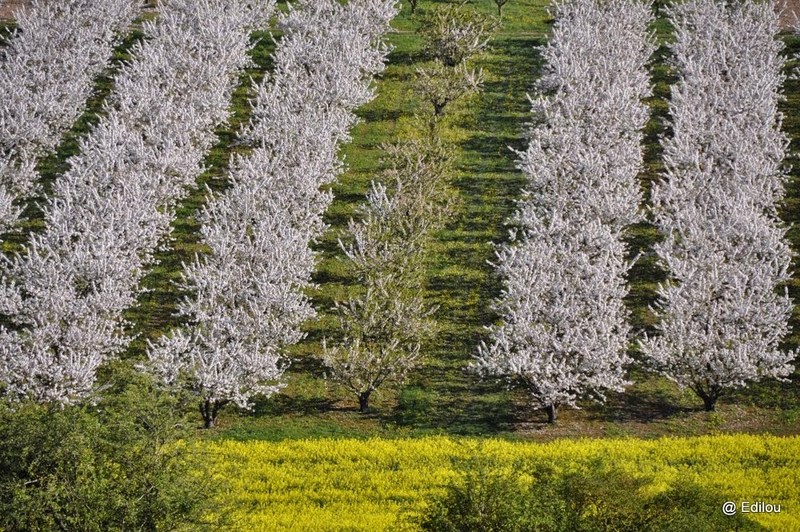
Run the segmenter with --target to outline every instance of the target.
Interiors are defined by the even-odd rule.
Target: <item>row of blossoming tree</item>
[[[94,80],[108,65],[121,33],[126,30],[138,13],[137,0],[110,0],[106,2],[89,2],[83,1],[51,2],[35,0],[28,9],[20,11],[16,29],[0,54],[0,92],[3,96],[0,106],[0,233],[10,229],[17,221],[21,211],[20,202],[36,193],[39,180],[35,167],[38,160],[55,149],[65,133],[82,113],[93,88]]]
[[[176,330],[150,349],[151,367],[169,383],[183,384],[201,397],[201,412],[207,427],[213,426],[220,408],[230,402],[246,408],[254,395],[268,396],[280,389],[286,364],[282,349],[304,338],[299,327],[315,313],[303,289],[309,287],[316,260],[310,246],[326,228],[322,218],[333,196],[321,188],[335,181],[342,168],[337,151],[356,122],[355,109],[373,98],[372,77],[382,70],[389,49],[381,40],[397,10],[395,0],[353,0],[343,5],[333,0],[300,0],[298,7],[279,17],[279,26],[285,31],[274,55],[275,71],[257,90],[251,122],[241,136],[254,149],[245,156],[233,155],[230,176],[231,188],[223,194],[212,196],[202,215],[202,235],[211,252],[190,263],[184,275],[185,287],[191,294],[179,308],[191,326]]]
[[[6,324],[0,332],[0,378],[8,396],[62,404],[81,402],[92,396],[99,366],[130,344],[123,315],[143,290],[138,284],[170,231],[177,203],[192,188],[203,169],[202,161],[214,142],[214,129],[228,120],[231,95],[249,58],[251,31],[265,26],[274,12],[274,0],[166,0],[160,3],[157,19],[143,23],[144,40],[132,47],[132,60],[123,65],[98,123],[81,143],[79,154],[68,160],[70,169],[58,178],[45,206],[45,232],[31,235],[26,251],[3,263],[2,308]],[[309,286],[315,258],[309,247],[325,228],[321,218],[332,196],[320,188],[334,181],[342,167],[337,151],[356,120],[354,109],[372,98],[371,77],[382,70],[389,48],[381,41],[398,9],[395,0],[301,1],[278,19],[284,35],[275,54],[275,73],[256,89],[251,122],[240,135],[251,150],[232,157],[229,191],[211,196],[202,216],[204,242],[212,251],[186,267],[183,283],[190,294],[179,309],[190,324],[151,346],[149,363],[141,366],[172,384],[184,385],[199,395],[206,426],[212,426],[220,408],[231,401],[246,407],[252,395],[277,391],[285,364],[279,360],[280,349],[303,338],[298,326],[314,314],[303,289]],[[67,66],[52,83],[71,93],[63,101],[74,107],[40,127],[50,127],[27,143],[52,148],[80,111],[79,101],[110,56],[116,36],[128,26],[136,11],[131,3],[117,2],[114,18],[95,28],[88,39],[102,49],[97,52],[81,41],[63,53]],[[8,86],[27,86],[49,66],[35,60],[50,49],[46,37],[102,15],[76,0],[60,11],[36,2],[19,23],[23,31],[13,37],[6,55]],[[8,171],[13,179],[32,166],[28,157]],[[26,153],[20,141],[3,152],[7,159]],[[24,119],[16,109],[9,110],[7,123]],[[69,54],[78,54],[89,57],[70,65]],[[28,112],[37,118],[47,114],[38,108]],[[14,61],[28,63],[14,70]]]
[[[623,390],[631,335],[625,305],[626,275],[630,268],[624,238],[625,227],[643,219],[637,175],[642,169],[642,131],[649,114],[642,100],[651,93],[646,66],[654,47],[648,31],[652,5],[628,0],[568,0],[558,5],[552,40],[544,52],[546,71],[538,86],[540,94],[532,103],[535,119],[527,151],[520,154],[519,166],[528,178],[527,191],[513,220],[512,242],[499,248],[496,266],[506,285],[497,306],[504,323],[491,328],[491,342],[481,346],[474,368],[486,376],[501,376],[526,387],[534,404],[547,410],[549,421],[555,421],[558,407],[588,396],[602,399],[604,390]],[[776,209],[783,196],[785,137],[781,132],[777,105],[783,78],[777,15],[769,2],[690,0],[667,9],[677,39],[671,47],[679,80],[673,88],[670,109],[672,134],[663,140],[665,172],[652,191],[652,217],[664,239],[655,249],[670,278],[658,289],[658,335],[638,342],[647,365],[700,396],[709,411],[725,391],[767,377],[783,377],[791,373],[795,353],[780,351],[792,305],[781,284],[789,279],[790,252]]]
[[[641,341],[642,351],[658,370],[696,393],[711,411],[719,397],[729,390],[768,377],[784,377],[791,374],[795,352],[778,349],[787,332],[792,305],[786,290],[792,254],[777,209],[784,196],[785,171],[783,161],[789,138],[780,130],[781,115],[777,108],[783,81],[782,42],[776,39],[779,18],[771,2],[722,3],[696,0],[675,6],[670,12],[677,39],[672,49],[681,80],[673,89],[670,110],[674,135],[664,141],[665,179],[654,187],[652,197],[654,221],[666,240],[655,249],[673,280],[659,289],[659,336]]]
[[[140,282],[169,234],[177,203],[195,186],[216,128],[228,119],[231,95],[248,60],[251,31],[265,25],[274,12],[274,0],[163,0],[156,20],[143,23],[145,39],[133,47],[99,119],[44,204],[45,231],[30,236],[26,251],[2,263],[0,377],[7,395],[69,405],[92,396],[99,366],[124,350],[131,341],[123,315],[142,291]],[[652,93],[647,64],[655,48],[651,33],[652,5],[634,0],[567,0],[557,4],[553,35],[543,54],[547,65],[532,103],[535,120],[518,163],[529,183],[512,222],[511,242],[498,248],[497,267],[506,287],[496,306],[502,317],[471,367],[480,374],[521,383],[553,422],[560,406],[625,388],[632,334],[624,301],[630,263],[624,239],[627,226],[645,219],[637,176],[643,168],[642,131],[650,115],[643,100]],[[209,196],[200,218],[206,252],[184,267],[180,314],[186,324],[151,344],[142,369],[198,395],[206,427],[214,426],[219,410],[230,402],[248,408],[254,395],[272,395],[284,385],[284,348],[303,339],[301,325],[315,314],[307,294],[316,262],[311,245],[326,229],[322,216],[332,199],[328,187],[344,168],[337,152],[356,122],[355,109],[373,98],[372,78],[382,70],[389,50],[382,40],[399,8],[394,0],[300,0],[277,18],[283,34],[274,56],[274,72],[255,88],[251,120],[239,135],[246,149],[231,156],[228,190]],[[777,106],[783,79],[776,16],[768,3],[690,0],[667,10],[677,33],[672,49],[679,78],[670,103],[673,135],[663,141],[666,172],[652,193],[652,218],[666,239],[655,248],[671,279],[659,289],[659,334],[638,343],[651,366],[699,395],[710,410],[724,391],[766,377],[786,377],[794,354],[780,351],[792,302],[775,288],[787,280],[791,255],[776,210],[783,196],[785,139]],[[362,221],[349,225],[353,243],[341,246],[365,283],[365,294],[340,306],[344,343],[325,350],[325,363],[339,381],[351,384],[365,410],[372,390],[387,378],[400,378],[417,363],[430,312],[419,290],[424,268],[408,266],[447,210],[436,207],[447,158],[438,145],[411,144],[394,148],[383,184],[373,184]],[[20,203],[36,189],[35,161],[52,149],[81,112],[95,78],[108,63],[114,44],[136,15],[135,3],[118,0],[98,9],[78,0],[57,8],[36,1],[4,52],[2,78],[12,96],[1,110],[6,143],[0,146],[0,219],[5,230],[17,221]],[[437,70],[419,71],[421,92],[434,106],[433,126],[449,101],[479,87],[481,77],[460,58],[449,61],[436,57]],[[69,48],[44,50],[45,37],[69,30],[82,35]],[[384,336],[393,331],[384,354],[365,340]],[[51,109],[38,98],[67,92]]]
[[[203,169],[202,159],[215,141],[214,129],[228,118],[229,101],[241,70],[247,65],[251,30],[265,23],[272,10],[274,1],[170,0],[164,3],[158,20],[144,23],[145,39],[132,47],[133,60],[122,67],[99,121],[80,144],[80,153],[69,160],[69,170],[56,179],[53,192],[44,207],[45,231],[32,235],[26,251],[4,265],[4,310],[14,326],[0,332],[0,363],[9,394],[65,403],[83,400],[91,393],[98,368],[105,360],[120,353],[132,340],[125,330],[123,312],[134,304],[140,291],[139,281],[153,262],[153,252],[169,233],[176,202],[185,195]]]

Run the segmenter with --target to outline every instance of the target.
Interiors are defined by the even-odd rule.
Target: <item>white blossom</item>
[[[320,188],[333,182],[343,167],[336,153],[356,121],[354,109],[373,98],[372,77],[383,69],[388,48],[381,40],[397,10],[394,0],[352,0],[344,6],[333,0],[303,0],[278,19],[285,32],[274,53],[274,74],[257,87],[251,122],[241,135],[253,149],[248,155],[232,157],[229,179],[232,186],[223,194],[212,195],[202,217],[203,240],[211,252],[199,257],[185,269],[183,285],[190,294],[178,310],[190,325],[172,332],[151,347],[149,353],[151,368],[169,383],[186,385],[201,397],[201,410],[207,427],[213,426],[219,409],[230,401],[246,409],[254,395],[270,395],[281,388],[283,372],[288,362],[282,358],[282,348],[302,340],[301,324],[316,314],[303,290],[309,286],[316,259],[309,245],[326,229],[322,217],[333,196]]]
[[[138,13],[139,2],[135,0],[109,0],[101,2],[82,0],[49,1],[34,0],[27,8],[18,12],[16,29],[0,53],[0,170],[0,232],[8,230],[17,220],[21,210],[13,204],[15,199],[28,197],[37,191],[38,177],[35,167],[37,160],[55,149],[65,133],[79,118],[92,91],[95,79],[108,65],[121,33],[125,31]]]
[[[483,375],[503,376],[526,387],[535,406],[547,409],[550,421],[554,421],[558,405],[573,405],[586,394],[602,400],[604,390],[623,390],[630,328],[622,299],[626,296],[625,278],[631,265],[625,261],[626,248],[622,241],[624,227],[642,219],[639,207],[641,196],[636,176],[642,168],[642,131],[649,114],[642,100],[652,92],[646,66],[654,47],[647,28],[652,18],[650,4],[626,0],[570,0],[556,5],[556,21],[550,42],[542,52],[546,61],[545,73],[539,82],[540,95],[532,101],[535,120],[528,149],[520,154],[519,167],[528,177],[527,193],[512,221],[511,243],[499,247],[496,266],[506,285],[496,306],[504,322],[490,328],[491,342],[481,346],[473,368]]]
[[[785,290],[775,289],[788,280],[792,255],[785,238],[786,230],[777,217],[776,205],[782,200],[785,177],[782,163],[788,141],[780,129],[781,117],[777,107],[783,80],[777,17],[770,4],[751,1],[732,3],[704,0],[690,0],[668,10],[677,35],[672,50],[680,79],[673,88],[670,108],[673,136],[663,141],[665,167],[664,180],[653,187],[653,218],[666,240],[655,248],[671,279],[659,288],[659,335],[642,341],[642,351],[654,366],[672,380],[695,391],[710,411],[725,391],[767,377],[789,376],[794,352],[782,352],[778,346],[787,333],[792,304]]]
[[[0,378],[13,396],[27,396],[39,401],[77,402],[91,393],[98,365],[125,348],[130,340],[124,330],[123,311],[134,304],[145,268],[153,263],[153,252],[168,233],[176,202],[186,194],[202,170],[202,159],[215,141],[214,129],[227,119],[230,99],[239,74],[248,62],[249,33],[266,22],[273,8],[273,0],[169,0],[161,4],[158,20],[144,23],[145,39],[132,47],[133,60],[122,67],[100,121],[80,144],[80,153],[69,160],[70,169],[55,181],[53,196],[45,206],[46,231],[32,236],[27,252],[6,266],[4,293],[10,293],[6,306],[14,329],[3,330],[0,345]]]
[[[601,398],[603,389],[621,390],[625,383],[623,369],[629,361],[626,353],[630,328],[626,321],[627,313],[622,300],[627,293],[624,276],[629,266],[624,260],[625,249],[616,233],[596,220],[587,221],[578,229],[573,221],[555,215],[545,222],[533,217],[518,245],[502,247],[498,255],[498,272],[506,281],[502,299],[498,307],[504,319],[503,324],[492,329],[492,343],[481,348],[477,367],[486,373],[506,375],[524,385],[537,405],[545,408],[573,404],[588,391]]]

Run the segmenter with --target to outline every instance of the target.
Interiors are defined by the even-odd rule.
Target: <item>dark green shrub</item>
[[[112,379],[107,390],[95,405],[64,407],[30,404],[0,405],[0,530],[10,531],[55,530],[73,530],[77,531],[198,529],[204,525],[201,519],[211,486],[208,481],[191,476],[189,465],[196,459],[190,447],[177,442],[188,434],[181,413],[183,406],[178,398],[159,392],[146,377],[129,370],[119,370]]]
[[[741,531],[764,530],[761,526],[739,515],[728,517],[721,510],[724,499],[691,483],[682,483],[656,496],[647,496],[643,489],[649,483],[648,479],[634,477],[608,467],[601,462],[589,465],[587,470],[557,474],[552,468],[539,464],[515,464],[512,474],[499,474],[497,465],[481,459],[461,464],[463,473],[460,480],[446,487],[446,494],[430,504],[420,523],[423,530],[450,532],[522,532],[527,531],[556,532],[652,532]]]
[[[532,488],[522,485],[519,477],[497,473],[492,462],[475,461],[464,472],[462,481],[449,485],[445,496],[432,502],[421,523],[423,530],[447,532],[466,531],[482,532],[499,531],[515,532],[529,530],[551,531],[563,529],[563,518],[566,510],[552,483],[542,483],[535,488],[536,496],[532,496]]]

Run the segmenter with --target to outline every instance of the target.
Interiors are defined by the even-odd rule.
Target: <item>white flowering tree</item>
[[[200,397],[200,410],[207,428],[214,426],[220,409],[230,402],[247,409],[255,395],[269,396],[281,388],[286,362],[281,349],[304,338],[299,326],[315,314],[303,289],[309,287],[316,259],[309,245],[326,229],[322,217],[333,196],[320,188],[334,181],[342,168],[337,151],[356,121],[354,109],[373,98],[372,77],[382,71],[389,48],[381,41],[398,9],[394,0],[350,0],[345,6],[333,0],[303,0],[278,19],[285,32],[274,54],[275,71],[257,90],[251,122],[241,135],[253,148],[247,156],[233,156],[229,177],[232,187],[223,194],[211,196],[201,218],[203,239],[211,252],[198,257],[184,272],[184,288],[191,294],[178,309],[190,325],[168,334],[149,349],[150,368],[169,384],[184,386]]]
[[[0,53],[0,188],[0,232],[7,230],[16,222],[21,210],[13,202],[34,194],[39,180],[35,167],[37,160],[55,149],[64,134],[80,116],[91,93],[94,80],[108,65],[121,33],[125,31],[138,13],[140,1],[134,0],[111,0],[100,2],[81,0],[51,1],[35,0],[26,8],[18,12],[16,29]]]
[[[652,17],[650,4],[627,0],[572,0],[556,4],[556,21],[550,42],[544,50],[545,72],[539,83],[540,96],[532,101],[535,119],[528,149],[520,155],[519,166],[528,178],[527,192],[514,219],[510,243],[499,247],[496,266],[506,285],[496,306],[503,322],[490,328],[491,340],[481,346],[472,368],[482,375],[505,378],[526,388],[534,405],[547,411],[549,422],[555,422],[559,405],[575,406],[578,399],[586,396],[602,399],[605,390],[623,390],[630,328],[623,300],[627,292],[624,282],[630,266],[622,240],[624,227],[641,219],[637,174],[642,168],[641,132],[649,115],[643,100],[651,91],[646,65],[654,47],[647,29]]]
[[[452,159],[445,145],[432,134],[432,138],[422,138],[386,147],[388,166],[382,177],[383,182],[373,183],[360,213],[360,221],[350,220],[347,243],[340,241],[348,266],[363,289],[346,300],[335,303],[342,341],[331,345],[325,343],[323,359],[331,378],[356,395],[361,413],[368,411],[370,397],[386,382],[402,382],[411,370],[423,361],[422,343],[434,332],[434,324],[430,317],[436,309],[425,302],[422,291],[427,251],[432,232],[442,227],[451,210],[452,200],[447,184],[451,175]]]
[[[0,330],[0,378],[9,394],[46,402],[71,403],[81,401],[91,394],[99,364],[123,350],[130,340],[124,329],[123,311],[133,305],[139,292],[139,281],[153,260],[153,252],[169,231],[175,205],[202,171],[202,159],[215,141],[214,129],[227,119],[230,97],[248,57],[251,31],[265,23],[272,11],[273,0],[169,0],[161,3],[158,19],[144,24],[145,39],[132,48],[133,60],[122,67],[100,121],[80,144],[80,153],[69,160],[70,169],[56,180],[52,197],[45,206],[46,231],[32,236],[27,252],[4,266],[3,310],[14,327]]]
[[[749,1],[729,3],[707,0],[689,0],[668,10],[677,36],[672,48],[680,82],[673,88],[670,108],[673,136],[663,141],[665,167],[664,180],[654,186],[652,197],[654,219],[665,240],[655,248],[671,279],[659,288],[659,335],[641,341],[641,349],[654,367],[681,386],[690,388],[702,399],[706,410],[713,410],[719,397],[733,388],[768,377],[782,377],[791,373],[795,352],[780,351],[779,344],[788,332],[787,322],[793,306],[785,290],[775,290],[788,280],[792,255],[775,208],[783,197],[784,172],[782,164],[788,140],[780,130],[781,116],[777,108],[783,79],[777,16],[770,3]]]
[[[434,113],[433,118],[437,119],[442,116],[447,106],[465,96],[478,92],[481,88],[483,81],[483,71],[467,66],[475,57],[486,49],[497,26],[490,18],[461,3],[439,5],[435,7],[422,19],[420,31],[424,39],[424,51],[431,61],[417,70],[414,85],[415,92],[425,101],[432,105]]]
[[[439,61],[447,67],[454,67],[467,61],[487,48],[493,32],[496,28],[496,24],[488,17],[466,6],[466,2],[434,6],[430,12],[424,17],[420,30],[425,40],[425,51],[429,58]]]

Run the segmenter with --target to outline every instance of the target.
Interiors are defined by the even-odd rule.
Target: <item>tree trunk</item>
[[[204,421],[204,429],[210,429],[215,427],[216,419],[220,406],[216,401],[204,400],[200,405],[199,409]]]
[[[557,405],[553,404],[549,404],[545,409],[547,414],[548,419],[548,423],[552,424],[556,422],[557,418]]]
[[[358,397],[359,401],[359,413],[363,413],[367,412],[368,408],[369,399],[371,394],[371,391],[361,392]]]
[[[703,398],[704,406],[704,410],[708,412],[715,411],[715,407],[718,397],[714,396],[707,396]]]
[[[704,406],[704,410],[708,412],[712,412],[716,410],[715,409],[716,403],[720,395],[720,393],[716,391],[712,391],[706,392],[698,387],[699,388],[694,390],[699,397],[703,400]]]

